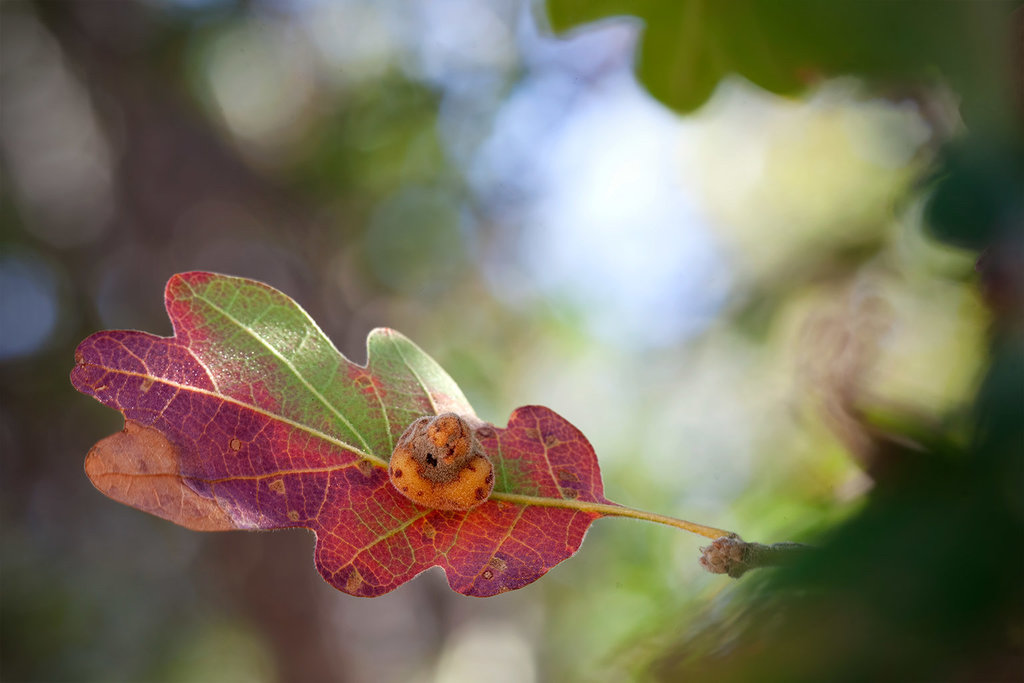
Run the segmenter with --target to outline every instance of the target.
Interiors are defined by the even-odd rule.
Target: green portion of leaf
[[[534,496],[541,494],[539,488],[528,471],[524,470],[518,461],[505,458],[500,454],[495,460],[495,467],[496,473],[494,491],[500,493],[511,493]]]
[[[471,416],[473,412],[458,386],[439,365],[408,339],[388,329],[373,330],[367,341],[372,366],[365,369],[349,364],[304,310],[279,292],[254,281],[219,276],[212,278],[197,277],[177,279],[168,290],[168,306],[180,306],[190,325],[187,333],[194,338],[194,350],[210,373],[218,391],[263,406],[295,424],[330,435],[355,452],[383,464],[389,459],[395,440],[412,420],[424,414],[448,410]]]

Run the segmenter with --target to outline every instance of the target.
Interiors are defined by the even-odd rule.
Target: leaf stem
[[[547,498],[502,492],[493,492],[491,499],[527,505],[573,509],[605,516],[613,516],[637,519],[672,526],[711,539],[726,537],[739,538],[732,532],[668,516],[616,504],[554,498]]]
[[[611,516],[629,517],[676,527],[711,539],[716,539],[722,537],[737,537],[736,533],[664,515],[649,512],[625,506],[606,506],[610,509],[604,513]]]

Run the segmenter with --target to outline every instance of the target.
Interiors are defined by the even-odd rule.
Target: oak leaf
[[[86,457],[86,473],[97,488],[111,498],[195,530],[309,528],[316,534],[315,565],[326,580],[345,593],[369,597],[387,593],[431,566],[442,566],[454,591],[484,597],[527,585],[578,550],[589,524],[613,504],[605,499],[594,449],[576,428],[546,407],[528,406],[515,411],[504,429],[480,422],[455,382],[415,344],[394,330],[376,329],[369,334],[367,365],[355,365],[338,352],[310,317],[287,296],[259,282],[202,272],[175,275],[167,284],[165,302],[175,333],[169,339],[137,331],[105,331],[90,336],[79,345],[71,378],[75,388],[124,413],[126,429],[97,443]],[[450,411],[467,417],[495,467],[495,492],[485,504],[469,512],[449,512],[420,507],[401,496],[389,483],[386,466],[396,440],[414,419]]]
[[[138,331],[103,331],[80,343],[71,377],[74,387],[124,414],[125,429],[96,443],[87,456],[85,470],[95,487],[113,499],[195,530],[308,528],[316,534],[315,564],[324,578],[339,590],[357,596],[377,596],[392,590],[432,566],[442,566],[452,589],[467,595],[488,596],[525,586],[577,551],[592,520],[609,514],[669,524],[716,539],[727,532],[617,505],[605,499],[595,451],[577,428],[545,406],[525,406],[514,411],[504,429],[482,422],[448,373],[407,338],[391,329],[376,329],[368,335],[368,363],[362,367],[345,358],[294,300],[262,283],[202,271],[174,275],[166,286],[165,303],[175,336],[161,337]],[[469,511],[445,511],[422,507],[402,496],[389,481],[387,463],[402,432],[419,417],[455,412],[471,424],[478,443],[494,466],[494,491],[484,504]]]

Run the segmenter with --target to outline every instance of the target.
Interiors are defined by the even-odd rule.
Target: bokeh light
[[[31,14],[15,10],[5,12],[5,39],[0,46],[0,140],[10,179],[17,188],[17,200],[35,218],[25,223],[27,229],[36,237],[59,247],[79,246],[97,239],[107,227],[113,210],[111,167],[113,153],[97,122],[88,94],[67,65],[53,39]]]
[[[8,252],[0,255],[0,362],[37,353],[45,347],[56,327],[59,312],[58,285],[55,273],[42,259],[29,253]]]

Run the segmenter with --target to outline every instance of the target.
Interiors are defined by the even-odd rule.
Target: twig
[[[814,548],[800,543],[784,542],[768,545],[746,542],[734,535],[716,539],[711,545],[701,548],[702,554],[700,564],[710,573],[727,574],[733,578],[738,578],[748,571],[760,567],[783,565]]]

